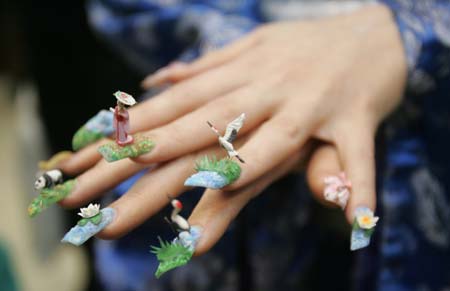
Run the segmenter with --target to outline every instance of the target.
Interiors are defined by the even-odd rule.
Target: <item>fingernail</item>
[[[65,183],[57,185],[51,188],[46,188],[42,189],[40,193],[31,203],[28,208],[28,213],[30,217],[33,217],[41,212],[50,206],[60,201],[65,198],[74,191],[76,184],[76,180],[72,179],[65,182]]]
[[[191,226],[189,232],[187,231],[180,232],[177,238],[174,239],[174,242],[178,242],[182,245],[188,248],[193,251],[195,251],[197,245],[203,231],[203,228],[199,226]]]
[[[170,68],[168,67],[163,67],[147,77],[142,81],[142,85],[145,87],[150,87],[158,85],[163,82],[163,80],[167,78],[169,75]]]
[[[142,135],[137,134],[133,136],[134,140],[132,144],[124,146],[120,146],[115,142],[111,142],[101,146],[98,148],[98,152],[102,155],[105,160],[109,162],[112,162],[127,158],[134,158],[139,156],[150,152],[154,148],[155,144],[152,140]]]
[[[232,183],[238,179],[240,175],[241,171],[240,167],[237,163],[232,160],[228,158],[224,158],[219,160],[205,156],[205,157],[197,162],[195,168],[197,172],[184,181],[184,186],[202,187],[214,189],[220,189]]]
[[[64,163],[66,161],[71,158],[71,156],[74,154],[70,151],[61,151],[55,154],[47,160],[41,161],[39,161],[38,166],[40,170],[47,171],[61,167]]]
[[[115,131],[113,125],[113,113],[107,110],[101,110],[78,130],[74,135],[72,139],[72,147],[74,151],[77,151],[88,145],[93,143],[98,140],[104,137],[111,135]]]
[[[187,264],[191,259],[203,231],[203,228],[199,226],[191,226],[190,231],[184,231],[180,232],[176,238],[171,242],[165,242],[159,238],[160,243],[159,247],[152,246],[152,251],[157,257],[159,264],[157,271],[155,272],[155,276],[158,278],[162,276],[165,273],[173,269]]]
[[[86,208],[81,208],[79,213],[83,218],[79,220],[76,226],[72,227],[70,231],[66,233],[61,242],[64,243],[70,243],[77,246],[80,246],[90,238],[98,233],[111,223],[114,220],[116,213],[115,209],[111,208],[106,208],[99,210],[100,205],[96,204],[96,205],[91,204]]]
[[[351,236],[351,244],[350,248],[352,251],[360,249],[366,247],[370,244],[371,237],[375,229],[376,224],[380,218],[375,216],[372,210],[364,206],[360,206],[355,209],[354,214],[354,219]]]
[[[350,195],[351,184],[349,180],[346,179],[345,173],[341,173],[338,175],[325,177],[324,180],[325,186],[323,194],[325,199],[326,200],[335,204],[340,205],[341,209],[345,209]]]
[[[171,80],[167,80],[173,72],[177,70],[183,69],[188,65],[186,64],[187,63],[175,61],[177,62],[173,62],[166,66],[161,68],[154,73],[145,78],[142,82],[143,87],[148,87],[160,85]]]

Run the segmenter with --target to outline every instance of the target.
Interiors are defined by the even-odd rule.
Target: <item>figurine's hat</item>
[[[137,103],[135,99],[130,95],[126,93],[121,91],[118,91],[113,94],[117,99],[120,102],[126,105],[131,106],[135,105]]]

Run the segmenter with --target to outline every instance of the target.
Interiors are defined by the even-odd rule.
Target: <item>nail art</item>
[[[111,135],[115,131],[113,125],[113,113],[109,111],[105,110],[101,110],[84,125],[75,133],[72,139],[72,148],[76,151],[104,137]]]
[[[142,135],[136,134],[133,139],[134,139],[133,143],[129,145],[123,146],[118,145],[116,142],[111,142],[102,146],[98,148],[98,152],[102,155],[105,160],[109,162],[112,162],[127,158],[132,158],[137,157],[143,154],[148,153],[155,147],[155,143],[146,137]]]
[[[38,164],[39,169],[44,171],[48,171],[56,168],[63,162],[69,159],[70,159],[73,154],[71,151],[62,151],[53,155],[52,157],[45,161],[40,161]]]
[[[347,178],[344,172],[343,172],[336,176],[329,176],[324,179],[325,186],[324,191],[324,196],[326,200],[339,205],[342,209],[346,209],[345,208],[350,195],[351,183]]]
[[[61,242],[66,243],[70,243],[77,246],[80,246],[90,238],[102,230],[114,220],[116,211],[112,208],[105,208],[100,210],[100,204],[89,204],[89,206],[85,208],[81,208],[78,214],[83,218],[78,221],[76,226],[72,227],[70,231],[66,233]]]
[[[168,196],[171,201],[171,204],[173,208],[170,218],[170,220],[166,218],[173,231],[178,233],[178,235],[171,243],[164,241],[158,237],[160,243],[159,247],[152,246],[151,252],[155,254],[159,262],[159,265],[155,275],[158,278],[168,271],[186,264],[189,262],[194,252],[201,235],[203,229],[199,226],[191,226],[186,219],[179,214],[183,207],[181,202]]]
[[[175,268],[180,267],[187,264],[191,259],[202,233],[202,228],[198,226],[192,226],[188,231],[184,231],[180,232],[176,238],[171,242],[164,241],[160,238],[158,238],[160,243],[159,247],[152,246],[151,252],[156,255],[159,262],[158,268],[155,274],[156,277],[159,278],[165,273]]]
[[[239,178],[241,171],[241,167],[231,159],[235,158],[242,163],[246,163],[245,162],[234,148],[232,142],[234,141],[246,118],[245,112],[240,115],[240,116],[228,124],[224,135],[222,136],[218,130],[208,121],[207,123],[213,132],[217,135],[220,146],[227,151],[228,157],[220,160],[217,160],[214,156],[211,160],[209,157],[205,157],[197,162],[195,169],[197,173],[194,174],[187,179],[184,184],[186,186],[195,186],[215,189],[219,189],[234,182]]]
[[[190,176],[184,183],[185,186],[203,187],[208,188],[215,189],[219,189],[224,187],[232,183],[238,179],[241,173],[241,169],[239,165],[235,162],[229,158],[225,158],[218,160],[214,157],[210,158],[206,156],[197,162],[195,169],[197,173]]]
[[[351,244],[350,248],[352,251],[360,249],[366,247],[370,244],[370,240],[373,233],[375,229],[376,224],[380,218],[375,216],[374,216],[373,212],[369,208],[364,206],[359,206],[361,207],[356,208],[354,213],[355,217],[352,229],[351,238]]]
[[[107,161],[111,162],[131,157],[135,157],[149,152],[154,148],[154,143],[143,135],[138,135],[132,136],[129,132],[130,125],[129,122],[129,115],[127,108],[138,103],[136,101],[131,95],[120,91],[118,91],[113,94],[117,100],[117,104],[115,108],[110,108],[110,110],[113,114],[113,121],[115,130],[115,143],[109,143],[98,148],[98,150]]]
[[[76,184],[76,180],[72,179],[65,182],[66,183],[58,184],[53,186],[41,188],[40,194],[32,201],[28,208],[28,213],[30,217],[34,217],[41,212],[51,205],[56,203],[63,199],[73,192]]]

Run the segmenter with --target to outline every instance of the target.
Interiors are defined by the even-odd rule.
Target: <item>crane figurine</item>
[[[182,203],[179,200],[168,197],[171,199],[171,204],[173,208],[170,218],[170,222],[166,217],[166,219],[176,232],[187,231],[191,230],[190,229],[190,225],[187,220],[180,215],[179,214],[181,211],[183,207]]]
[[[225,134],[222,136],[218,130],[213,126],[211,122],[207,121],[207,123],[209,126],[218,137],[219,142],[222,147],[226,150],[230,158],[236,157],[242,164],[246,162],[240,157],[238,152],[234,148],[232,142],[236,139],[238,131],[241,129],[246,117],[244,112],[240,116],[228,124],[226,128]]]

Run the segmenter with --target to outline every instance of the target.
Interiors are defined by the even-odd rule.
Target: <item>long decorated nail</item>
[[[45,173],[37,179],[35,183],[35,187],[40,190],[40,194],[32,201],[28,208],[28,213],[30,217],[33,217],[41,212],[51,205],[56,203],[68,196],[71,192],[72,193],[76,184],[76,180],[74,179],[61,183],[57,179],[61,179],[59,175],[56,171],[60,170],[53,170]]]
[[[73,154],[71,151],[62,151],[53,155],[52,157],[45,161],[40,161],[38,164],[39,169],[44,171],[48,171],[56,168],[62,163],[67,160],[71,158]]]
[[[81,208],[79,215],[83,218],[79,220],[76,226],[72,227],[70,231],[66,233],[61,242],[66,243],[70,243],[74,245],[79,246],[85,242],[90,238],[102,230],[114,220],[115,214],[115,210],[112,208],[105,208],[100,210],[100,204],[89,204],[89,206],[85,208]]]
[[[345,209],[350,195],[351,183],[347,178],[344,172],[343,172],[336,176],[329,176],[324,179],[325,186],[324,191],[324,196],[326,200],[339,205],[343,209]]]
[[[106,161],[112,162],[127,158],[132,158],[137,157],[143,154],[148,153],[155,147],[155,143],[146,137],[138,134],[133,136],[133,143],[123,146],[118,145],[116,142],[111,142],[107,144],[103,145],[98,148],[98,152],[103,156]]]
[[[110,108],[110,111],[113,112],[113,119],[115,131],[115,141],[104,145],[98,148],[98,150],[107,161],[111,162],[127,158],[133,158],[151,151],[154,147],[154,143],[146,137],[142,135],[131,135],[129,131],[130,127],[130,120],[127,108],[133,106],[137,103],[133,96],[122,91],[118,91],[113,94],[116,98],[117,104],[114,108]]]
[[[155,254],[159,262],[159,265],[155,275],[158,278],[162,276],[165,273],[173,269],[187,264],[190,260],[195,251],[198,242],[201,236],[203,229],[199,226],[193,226],[187,231],[181,231],[175,239],[171,242],[164,241],[159,237],[160,246],[158,247],[152,246],[152,250],[151,252]]]
[[[72,140],[72,148],[76,151],[102,138],[110,135],[114,132],[113,121],[113,113],[109,111],[105,110],[101,110],[76,132]]]
[[[363,206],[359,206],[361,207],[356,208],[354,213],[355,217],[352,229],[351,238],[351,244],[350,248],[352,251],[360,249],[366,247],[370,244],[370,240],[377,222],[379,219],[379,217],[374,216],[373,211],[367,207]]]
[[[241,173],[241,169],[239,165],[235,162],[229,158],[225,158],[218,160],[214,157],[210,159],[210,158],[206,156],[197,162],[195,169],[197,173],[194,174],[187,179],[184,183],[185,186],[203,187],[208,188],[215,189],[219,189],[224,187],[232,183],[238,179]]]
[[[234,147],[232,143],[235,139],[239,131],[242,127],[246,117],[245,113],[243,113],[228,124],[225,132],[222,136],[218,129],[213,126],[213,124],[208,121],[207,123],[213,132],[218,136],[218,140],[221,147],[227,151],[228,157],[220,160],[214,158],[210,159],[206,157],[197,162],[195,169],[197,173],[189,177],[184,184],[186,186],[195,186],[215,189],[219,189],[236,181],[239,177],[241,173],[241,167],[231,159],[235,158],[242,163],[246,163],[245,162]]]

